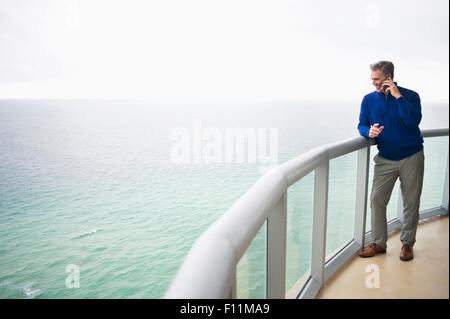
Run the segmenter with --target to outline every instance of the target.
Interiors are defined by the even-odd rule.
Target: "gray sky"
[[[264,0],[196,0],[124,1],[100,0],[58,1],[0,0],[0,98],[59,98],[64,97],[105,98],[198,99],[251,99],[255,100],[296,99],[361,100],[363,95],[374,90],[370,80],[369,64],[378,60],[392,60],[396,66],[395,79],[401,85],[417,91],[425,102],[448,102],[449,69],[448,16],[448,0],[405,0],[401,1],[321,0],[310,1]]]

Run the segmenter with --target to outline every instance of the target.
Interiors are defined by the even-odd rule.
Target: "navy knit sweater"
[[[405,88],[397,87],[402,95],[398,100],[390,94],[387,96],[376,91],[368,94],[362,99],[358,128],[361,135],[369,139],[369,135],[370,126],[376,123],[380,123],[378,127],[384,126],[384,128],[375,140],[379,151],[379,155],[389,160],[401,160],[414,154],[423,149],[423,138],[419,126],[422,117],[421,110],[421,104],[419,95],[415,92]]]

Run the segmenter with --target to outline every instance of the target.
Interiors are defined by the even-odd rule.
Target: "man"
[[[413,259],[413,249],[419,217],[420,198],[422,190],[424,166],[423,140],[419,126],[421,119],[421,104],[419,95],[414,91],[397,86],[397,82],[393,82],[394,74],[394,66],[392,62],[386,61],[380,61],[370,65],[372,83],[375,87],[375,91],[364,96],[362,101],[358,129],[361,135],[376,142],[379,152],[374,158],[375,163],[373,183],[371,197],[371,208],[372,242],[358,254],[362,257],[371,257],[377,254],[386,252],[387,230],[386,210],[395,182],[399,176],[403,202],[403,212],[404,218],[402,226],[400,239],[403,245],[400,254],[400,260],[407,261]]]

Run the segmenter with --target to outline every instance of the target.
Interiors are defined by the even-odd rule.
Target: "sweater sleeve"
[[[358,128],[360,135],[361,135],[369,139],[369,135],[370,127],[370,123],[368,115],[367,105],[366,98],[363,98],[363,100],[361,104],[361,108],[359,117],[359,121]]]
[[[417,127],[420,123],[422,117],[421,110],[421,104],[419,95],[415,91],[408,99],[402,96],[396,100],[397,104],[399,108],[399,114],[401,119],[406,126],[412,128]]]

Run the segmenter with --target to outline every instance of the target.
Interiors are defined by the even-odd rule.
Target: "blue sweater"
[[[419,126],[422,117],[421,110],[421,104],[419,95],[415,92],[405,88],[397,87],[402,95],[398,100],[390,94],[387,96],[376,91],[368,94],[362,99],[358,128],[361,135],[369,139],[369,135],[370,126],[376,123],[380,123],[378,127],[384,126],[384,128],[375,140],[379,151],[379,155],[389,160],[401,160],[414,154],[423,149],[423,138]]]

